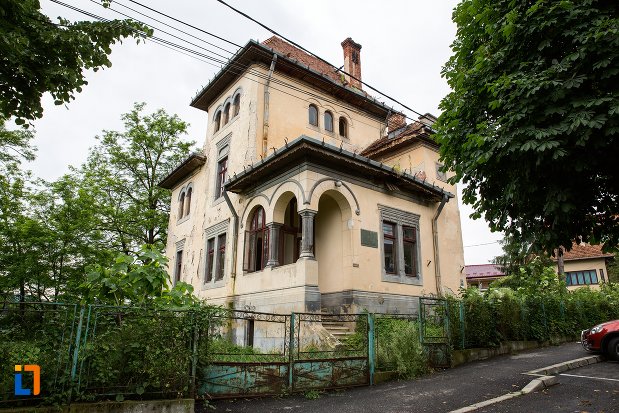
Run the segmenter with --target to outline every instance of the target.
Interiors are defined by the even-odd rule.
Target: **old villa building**
[[[432,140],[432,115],[407,125],[404,116],[366,94],[361,83],[361,46],[348,37],[342,44],[346,74],[274,36],[262,43],[249,41],[190,103],[210,116],[202,153],[192,155],[159,184],[172,190],[172,198],[167,251],[172,279],[193,284],[196,294],[212,303],[243,309],[276,312],[305,311],[349,312],[361,310],[408,313],[416,311],[417,297],[455,291],[464,284],[464,259],[456,189],[440,169],[437,144]]]

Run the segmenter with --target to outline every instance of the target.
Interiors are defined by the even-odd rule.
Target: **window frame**
[[[334,117],[332,112],[328,110],[326,110],[323,115],[323,123],[325,131],[330,133],[334,133]],[[329,127],[329,123],[330,121],[330,130]],[[330,119],[330,120],[328,123],[328,119]]]
[[[230,220],[226,219],[206,229],[204,233],[205,245],[205,252],[203,261],[204,265],[203,274],[203,289],[217,288],[225,285],[226,279],[226,254],[228,238],[227,236]]]
[[[215,199],[219,199],[223,196],[224,186],[227,175],[228,165],[227,167],[228,160],[228,156],[224,156],[224,157],[218,160],[217,165],[216,183],[215,194]]]
[[[340,137],[348,139],[349,131],[348,123],[347,119],[343,116],[340,116],[338,120],[338,133]],[[344,133],[341,133],[343,129]]]
[[[269,229],[266,223],[266,214],[264,209],[262,206],[258,206],[252,213],[249,229],[245,231],[244,259],[243,264],[243,271],[246,273],[251,273],[260,272],[264,270],[268,261],[269,253]],[[257,253],[259,234],[262,234],[262,249],[259,256]],[[260,266],[258,266],[257,259],[260,255]],[[260,220],[259,214],[261,214],[261,218]],[[252,245],[254,248],[252,251]]]
[[[176,254],[175,261],[174,282],[173,286],[174,285],[181,281],[183,262],[183,249],[177,249]]]
[[[318,107],[314,104],[310,104],[308,107],[308,124],[311,126],[318,128],[319,126],[319,112]],[[315,123],[312,123],[312,118],[311,114],[312,108],[315,112]]]
[[[215,115],[214,120],[214,132],[212,133],[216,133],[220,131],[221,130],[221,126],[222,110],[220,109],[218,109]]]
[[[240,111],[240,97],[241,97],[240,93],[237,92],[234,96],[233,99],[233,118],[239,115]]]
[[[230,121],[231,117],[230,116],[231,103],[229,102],[227,102],[224,107],[222,119],[222,126],[223,126],[227,125]]]
[[[564,280],[567,286],[575,286],[575,287],[591,285],[599,285],[601,282],[601,278],[598,273],[596,269],[591,269],[587,270],[566,271],[564,275],[565,279]],[[589,280],[589,282],[586,281]]]
[[[420,220],[420,216],[411,212],[405,211],[378,204],[380,218],[379,225],[379,242],[381,261],[380,259],[382,281],[423,286],[423,269],[421,265]],[[414,273],[406,274],[404,250],[405,241],[404,234],[404,228],[413,228],[413,238],[407,239],[407,243],[413,244],[413,261],[412,266]],[[395,272],[388,272],[385,266],[385,240],[394,239]],[[383,224],[390,224],[394,226],[394,237],[386,236],[383,228]]]

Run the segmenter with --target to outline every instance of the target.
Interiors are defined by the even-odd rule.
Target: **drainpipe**
[[[264,96],[264,101],[263,124],[263,135],[262,156],[266,157],[268,149],[268,140],[269,118],[269,95],[270,97],[269,88],[270,82],[274,71],[277,58],[277,54],[273,54],[273,58],[270,67],[265,85]]]
[[[232,261],[231,276],[233,284],[232,285],[232,292],[234,295],[235,288],[236,276],[237,254],[238,227],[239,221],[239,217],[236,211],[233,206],[226,189],[224,184],[223,196],[233,216],[233,223],[232,246]]]
[[[442,296],[442,285],[440,269],[439,249],[438,240],[438,219],[446,203],[449,199],[447,195],[443,195],[441,202],[433,218],[432,222],[433,242],[434,262],[437,294],[438,298]]]

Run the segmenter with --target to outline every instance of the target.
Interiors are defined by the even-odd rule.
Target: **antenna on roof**
[[[287,137],[284,138],[285,142],[285,146],[288,147],[288,141]]]

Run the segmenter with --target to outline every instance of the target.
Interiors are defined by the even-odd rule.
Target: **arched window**
[[[245,246],[245,256],[244,269],[249,272],[260,271],[264,269],[268,260],[268,256],[269,234],[266,225],[266,220],[264,208],[260,207],[253,213],[249,230],[246,231]]]
[[[184,190],[181,194],[179,202],[178,219],[179,219],[183,218],[184,214],[184,210],[185,206],[184,207],[185,201],[185,194]]]
[[[183,215],[187,216],[189,215],[191,208],[191,201],[192,193],[192,189],[191,187],[187,190],[185,198],[185,214]]]
[[[342,117],[340,117],[339,120],[339,136],[347,138],[348,136],[348,126],[346,118]]]
[[[220,131],[219,130],[221,126],[221,115],[222,115],[221,111],[218,111],[216,114],[214,121],[215,125],[214,126],[214,132]]]
[[[309,124],[314,126],[318,126],[318,109],[315,105],[311,104],[309,107],[308,112],[308,116]]]
[[[240,110],[240,93],[239,93],[235,96],[233,104],[233,115],[234,117],[238,115]]]
[[[227,124],[229,122],[230,118],[230,103],[227,103],[225,106],[223,117],[223,125]]]
[[[297,211],[297,202],[296,198],[292,198],[289,202],[285,211],[284,222],[280,231],[280,249],[279,260],[281,265],[292,264],[298,260],[300,253],[301,232],[300,217]]]
[[[324,126],[325,130],[329,132],[333,132],[334,128],[333,127],[333,116],[331,112],[327,110],[324,114]]]

